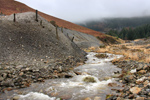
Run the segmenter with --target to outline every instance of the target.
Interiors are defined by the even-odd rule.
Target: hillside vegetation
[[[121,29],[125,27],[136,27],[147,24],[150,24],[150,16],[145,16],[147,17],[141,17],[125,18],[107,18],[99,20],[93,21],[84,22],[86,23],[84,24],[80,23],[79,25],[89,28],[94,30],[103,32],[107,32],[112,29],[120,30]]]
[[[141,38],[145,38],[150,37],[150,24],[145,24],[147,25],[138,26],[140,27],[130,28],[124,28],[119,31],[117,30],[113,30],[113,29],[107,32],[106,34],[113,36],[118,37],[122,39],[128,40],[132,40]]]

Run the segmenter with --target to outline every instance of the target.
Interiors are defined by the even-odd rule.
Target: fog
[[[95,20],[104,18],[115,17],[132,17],[145,16],[149,16],[150,14],[150,0],[15,0],[26,4],[27,5],[33,8],[53,16],[69,21],[74,22],[81,22],[89,20]]]

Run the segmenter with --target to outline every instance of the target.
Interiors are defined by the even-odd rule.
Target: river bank
[[[120,68],[122,69],[122,74],[118,77],[116,78],[119,78],[118,82],[120,82],[124,85],[123,86],[124,89],[119,90],[115,90],[119,93],[121,93],[121,95],[116,95],[111,96],[111,94],[107,96],[107,99],[110,100],[119,100],[126,99],[145,100],[149,100],[150,94],[150,83],[149,85],[150,79],[150,73],[149,75],[150,69],[150,38],[145,38],[147,39],[140,39],[132,41],[131,41],[128,43],[114,45],[110,45],[105,47],[103,47],[97,50],[93,48],[92,50],[99,53],[105,52],[115,54],[119,54],[124,56],[123,58],[119,59],[114,59],[112,62]]]
[[[77,65],[85,63],[81,60],[80,59],[76,59],[72,56],[71,58],[71,56],[62,61],[57,60],[57,62],[49,64],[50,65],[45,64],[45,66],[43,67],[39,67],[32,65],[24,65],[6,64],[0,64],[0,92],[3,93],[6,91],[9,91],[14,89],[25,88],[30,86],[32,84],[30,83],[43,82],[47,79],[62,78],[67,78],[72,77],[72,76],[68,74],[69,70],[73,69],[73,67]],[[47,63],[46,60],[44,63]]]
[[[116,58],[120,58],[121,57],[120,55],[106,54],[107,55],[106,58],[97,58],[96,55],[98,53],[90,52],[92,53],[88,53],[87,58],[88,58],[85,64],[79,66],[74,68],[74,70],[70,71],[65,77],[61,76],[59,76],[64,78],[61,78],[45,80],[45,82],[38,83],[34,83],[30,85],[30,87],[23,88],[19,89],[16,89],[12,91],[4,91],[4,93],[0,96],[3,98],[19,100],[26,100],[31,99],[31,100],[36,98],[36,100],[42,100],[40,99],[49,100],[60,100],[61,97],[61,100],[91,100],[105,100],[107,94],[112,93],[117,94],[111,90],[115,89],[119,89],[121,85],[120,83],[115,81],[116,80],[110,77],[114,75],[114,72],[121,72],[121,69],[113,65],[110,61]]]
[[[116,92],[121,93],[121,95],[110,95],[112,94],[108,95],[108,96],[107,100],[118,100],[127,99],[144,100],[150,100],[150,63],[136,62],[138,61],[128,60],[123,60],[119,61],[120,60],[116,61],[113,61],[114,64],[118,67],[122,69],[122,73],[118,78],[120,79],[117,81],[123,84],[123,89],[117,90],[114,91],[118,91]]]

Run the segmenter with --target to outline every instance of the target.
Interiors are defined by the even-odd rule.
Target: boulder
[[[132,87],[131,89],[130,87],[130,92],[134,94],[138,94],[142,89],[137,87]]]

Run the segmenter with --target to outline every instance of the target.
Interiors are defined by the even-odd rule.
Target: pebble
[[[130,92],[132,92],[134,94],[138,94],[141,90],[141,88],[136,87],[132,87],[131,89],[130,87]]]
[[[128,61],[118,61],[117,63],[113,62],[120,68],[122,68],[122,74],[119,78],[118,82],[124,83],[123,84],[123,88],[125,89],[118,90],[115,92],[120,93],[122,94],[115,99],[113,97],[113,96],[108,99],[109,100],[114,99],[114,100],[118,99],[117,100],[131,99],[138,100],[150,100],[150,99],[148,99],[150,96],[150,68],[149,64],[141,63],[143,62],[138,62],[130,60]]]
[[[141,70],[137,73],[141,74],[145,74],[146,72],[146,70]]]
[[[94,100],[102,100],[101,97],[95,97]]]
[[[0,88],[0,92],[2,92],[9,87],[11,87],[13,89],[24,87],[26,87],[30,85],[31,83],[36,82],[42,82],[46,79],[63,77],[73,77],[67,72],[74,66],[76,66],[77,63],[74,57],[71,56],[71,57],[65,59],[63,62],[59,61],[56,62],[52,64],[46,65],[48,67],[41,67],[43,68],[36,67],[33,65],[30,66],[30,67],[26,65],[17,65],[13,64],[13,65],[6,64],[0,65],[1,70],[0,71],[0,83],[1,87]],[[84,61],[82,60],[80,60],[80,61]],[[55,73],[55,74],[53,73],[54,71]],[[79,58],[78,60],[79,62]],[[71,65],[72,67],[70,67]]]
[[[14,100],[19,100],[20,97],[19,96],[15,96],[11,99]]]
[[[136,100],[145,100],[145,97],[137,97]]]
[[[88,97],[83,100],[93,100],[89,97]]]

